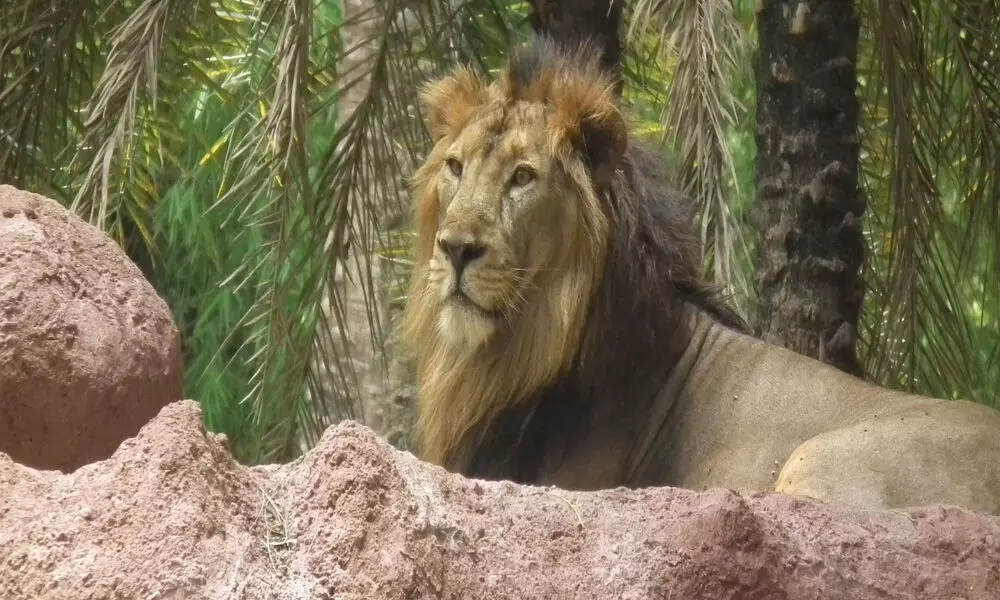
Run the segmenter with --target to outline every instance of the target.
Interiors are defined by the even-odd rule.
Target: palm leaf
[[[996,181],[1000,135],[1000,78],[989,65],[998,40],[994,30],[983,25],[996,22],[1000,12],[981,3],[945,2],[861,4],[863,22],[871,26],[863,31],[861,83],[865,111],[862,184],[872,201],[868,227],[873,253],[866,275],[871,289],[865,317],[866,361],[869,372],[885,383],[938,396],[960,396],[996,403],[995,346],[981,353],[984,335],[996,339],[999,295],[996,286],[996,240],[1000,201]]]
[[[75,133],[84,127],[76,109],[91,94],[94,76],[104,64],[100,31],[126,18],[127,10],[119,4],[104,8],[101,2],[60,3],[49,0],[15,0],[0,3],[0,179],[20,185],[33,184],[39,189],[55,197],[63,197],[64,170],[60,165],[61,153]]]
[[[675,2],[656,0],[637,0],[628,15],[631,52],[643,52],[641,41],[654,26],[659,36],[653,47],[672,71],[666,91],[662,98],[662,124],[667,141],[679,154],[678,178],[683,190],[696,201],[706,271],[708,275],[729,292],[739,310],[745,314],[752,294],[748,269],[750,255],[742,224],[733,213],[731,196],[740,194],[735,161],[730,149],[730,137],[741,117],[745,118],[748,110],[737,102],[736,82],[747,77],[750,40],[729,0],[686,0]]]

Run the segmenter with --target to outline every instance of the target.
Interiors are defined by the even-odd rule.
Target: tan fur
[[[552,196],[575,200],[576,214],[557,214],[553,232],[543,230],[538,219],[525,222],[531,230],[503,231],[500,236],[560,237],[563,247],[550,250],[552,262],[519,267],[531,277],[492,273],[495,277],[507,279],[508,302],[494,308],[504,310],[507,328],[492,343],[472,344],[446,339],[441,330],[442,301],[431,284],[436,237],[443,211],[439,192],[448,150],[456,146],[470,156],[482,147],[489,130],[469,126],[474,120],[487,121],[509,102],[511,82],[505,79],[488,87],[464,69],[429,87],[422,96],[435,145],[427,160],[413,178],[418,234],[415,271],[404,318],[403,341],[418,352],[421,456],[427,461],[452,465],[457,444],[476,422],[487,421],[520,396],[549,383],[568,367],[575,354],[590,298],[602,272],[609,225],[595,198],[588,171],[572,153],[570,145],[584,123],[620,132],[617,151],[623,153],[625,125],[615,105],[611,83],[596,73],[596,62],[590,77],[569,77],[555,65],[540,84],[525,93],[537,103],[547,99],[553,110],[528,116],[507,137],[525,136],[537,140],[541,134],[548,155],[533,158],[551,160],[548,182]],[[512,266],[517,262],[501,247],[498,259]],[[486,159],[494,163],[505,156],[495,153]],[[483,169],[484,163],[467,167]]]
[[[692,489],[723,487],[746,491],[770,490],[874,508],[901,508],[943,503],[1000,515],[1000,413],[988,407],[961,400],[940,400],[882,388],[810,358],[741,334],[701,316],[694,318],[694,334],[681,365],[683,384],[664,395],[646,419],[659,425],[663,419],[676,430],[669,440],[652,431],[642,437],[628,480],[630,485],[669,484]]]

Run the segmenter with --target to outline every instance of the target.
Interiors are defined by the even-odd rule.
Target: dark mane
[[[707,311],[728,326],[741,330],[748,329],[743,319],[727,305],[718,288],[704,281],[700,275],[700,241],[693,227],[693,202],[679,191],[668,177],[665,158],[648,145],[630,139],[621,172],[607,188],[598,191],[605,203],[605,209],[619,230],[615,240],[619,260],[612,260],[611,264],[624,271],[622,284],[636,283],[628,273],[645,262],[633,260],[650,252],[651,262],[641,268],[651,268],[673,284],[672,294],[678,294]],[[512,53],[507,69],[513,99],[518,99],[540,78],[574,72],[584,74],[595,72],[600,66],[596,46],[587,42],[571,53],[544,34],[534,37],[531,43]],[[589,133],[590,147],[581,146],[578,151],[593,172],[605,157],[601,147],[608,141]],[[646,284],[655,283],[647,277]]]
[[[720,288],[702,279],[700,265],[700,240],[693,226],[695,203],[676,188],[668,176],[665,159],[660,153],[644,144],[631,141],[625,160],[624,175],[615,187],[602,195],[608,209],[614,212],[614,222],[620,228],[613,247],[619,254],[609,263],[624,271],[624,275],[633,286],[670,284],[667,290],[709,313],[726,326],[746,332],[748,327],[742,318],[730,307]],[[643,256],[644,260],[636,261],[635,256]]]
[[[685,305],[694,305],[728,327],[747,332],[746,323],[726,303],[717,289],[700,278],[698,237],[693,227],[693,203],[670,183],[662,155],[630,140],[626,153],[605,184],[595,183],[595,190],[613,227],[604,274],[593,301],[581,348],[570,373],[502,414],[500,419],[471,432],[462,444],[469,453],[467,476],[510,479],[528,483],[544,483],[542,457],[551,462],[556,455],[569,453],[596,422],[620,429],[625,440],[636,415],[642,415],[662,387],[686,341],[685,323],[681,320]],[[586,48],[568,55],[552,42],[541,37],[526,51],[513,54],[508,70],[511,85],[528,88],[536,78],[572,70],[589,72],[597,62]],[[606,153],[594,142],[576,149],[593,173],[601,168]]]

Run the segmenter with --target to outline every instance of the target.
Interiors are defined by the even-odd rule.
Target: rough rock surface
[[[169,308],[130,260],[111,239],[48,198],[0,184],[0,450],[22,463],[40,468],[68,470],[111,455],[121,441],[135,435],[164,405],[182,399],[183,378],[180,338]]]
[[[349,422],[330,429],[314,450],[290,465],[244,468],[232,460],[221,437],[204,433],[197,403],[186,401],[170,405],[110,458],[68,474],[35,471],[0,456],[0,597],[8,600],[133,598],[214,599],[401,599],[405,598],[520,599],[810,599],[815,598],[996,599],[1000,590],[1000,520],[955,508],[936,507],[899,512],[866,512],[773,494],[744,496],[721,490],[699,493],[669,488],[579,493],[463,479],[397,451],[363,427]]]

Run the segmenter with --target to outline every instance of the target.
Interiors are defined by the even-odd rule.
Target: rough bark
[[[623,0],[532,0],[533,9],[531,22],[535,32],[544,32],[565,46],[573,46],[589,40],[602,49],[602,65],[614,78],[617,83],[619,94],[621,90],[621,48],[620,31],[622,20]]]
[[[855,95],[858,24],[853,1],[838,0],[764,1],[758,14],[759,48],[755,67],[758,85],[757,138],[758,146],[756,224],[759,235],[756,276],[760,302],[754,331],[766,340],[819,359],[852,374],[862,374],[856,353],[857,329],[864,289],[860,274],[866,248],[860,224],[866,205],[858,190],[858,103]]]

